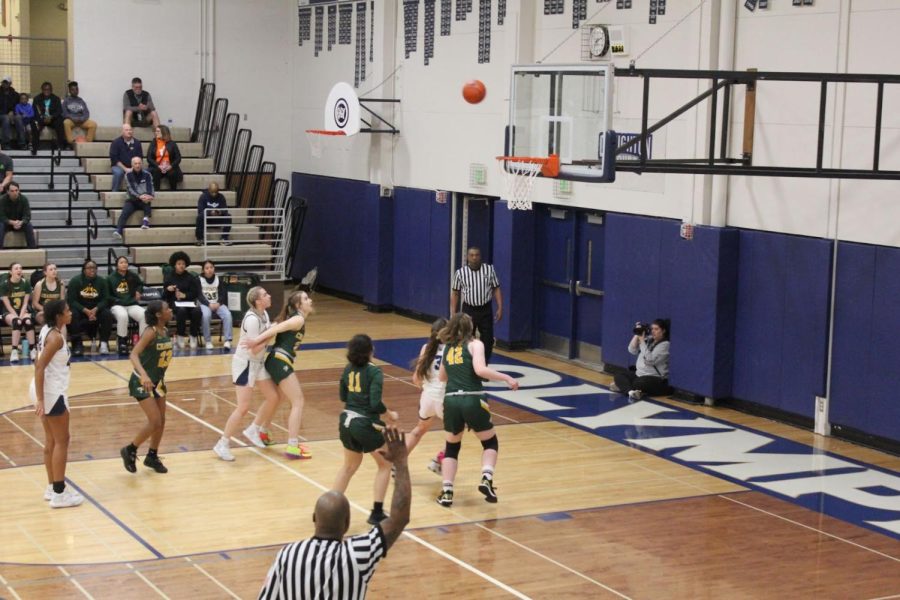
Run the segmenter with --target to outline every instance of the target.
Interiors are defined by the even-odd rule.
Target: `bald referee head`
[[[350,508],[348,500],[340,491],[329,491],[319,497],[315,507],[313,518],[315,525],[315,537],[341,540],[350,526]]]

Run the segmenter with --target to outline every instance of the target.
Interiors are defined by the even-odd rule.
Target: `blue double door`
[[[560,357],[602,367],[602,350],[601,345],[603,298],[604,244],[603,215],[585,210],[555,208],[537,205],[535,209],[535,296],[534,344],[537,348]]]

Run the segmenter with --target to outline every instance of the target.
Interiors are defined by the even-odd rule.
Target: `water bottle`
[[[23,358],[28,358],[30,349],[28,339],[27,341],[27,338],[22,341],[21,347],[22,347]]]

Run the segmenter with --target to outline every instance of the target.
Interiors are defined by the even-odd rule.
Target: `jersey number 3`
[[[350,372],[348,375],[348,391],[353,392],[360,393],[362,392],[360,376],[360,373],[354,372]]]
[[[449,349],[447,353],[446,358],[447,364],[454,365],[459,365],[463,364],[462,349],[461,345],[458,347],[454,347]]]

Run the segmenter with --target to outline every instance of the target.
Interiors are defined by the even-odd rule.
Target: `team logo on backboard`
[[[335,103],[334,112],[334,118],[336,125],[340,128],[344,128],[347,124],[349,120],[349,106],[347,101],[343,98],[339,98]]]

